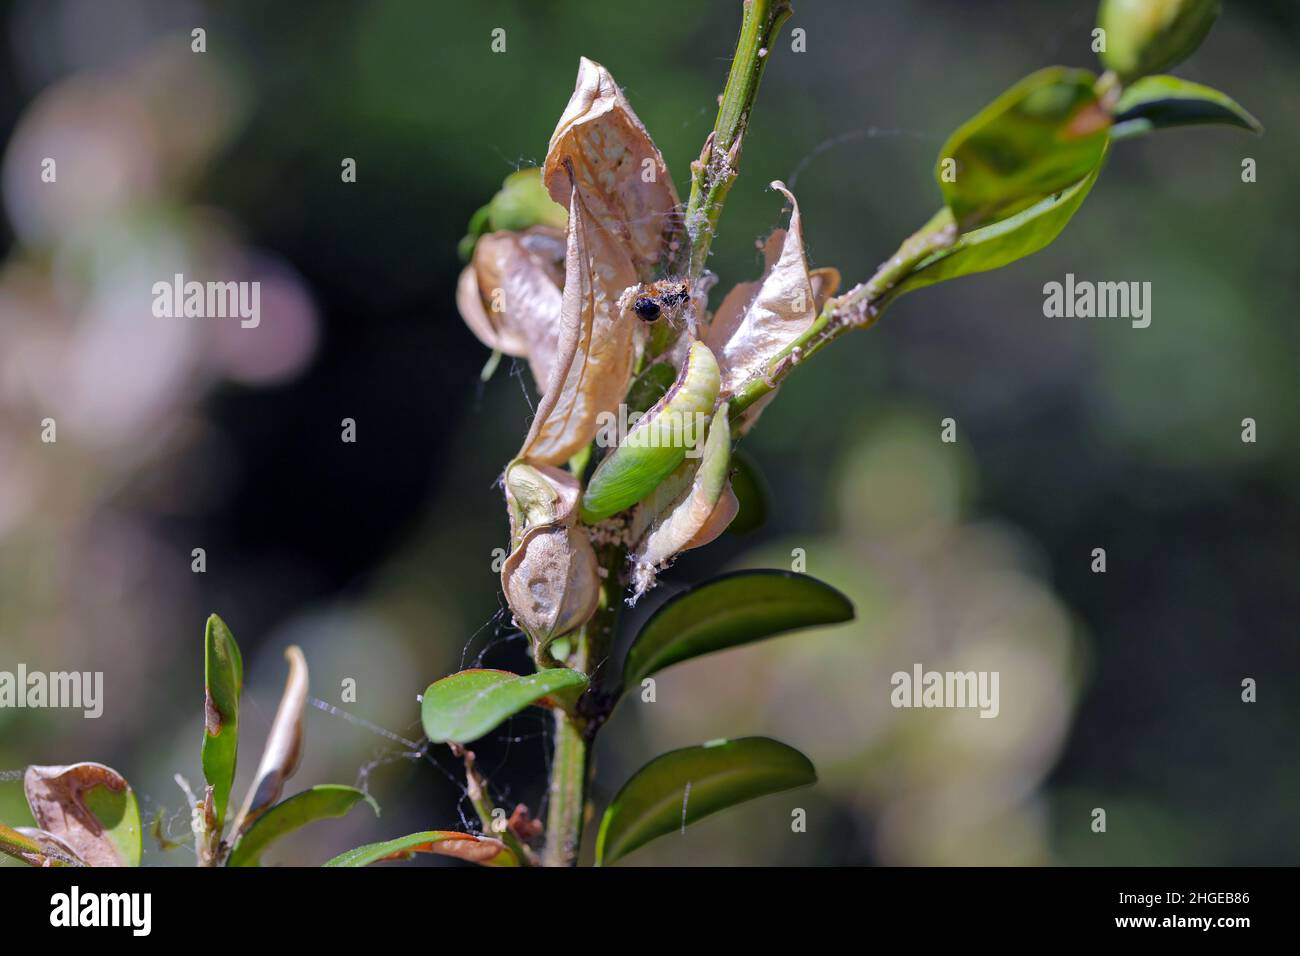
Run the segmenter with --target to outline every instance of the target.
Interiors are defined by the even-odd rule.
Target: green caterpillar
[[[639,502],[653,491],[685,458],[688,447],[692,447],[704,438],[704,428],[717,400],[721,382],[719,366],[711,351],[700,341],[691,344],[686,360],[672,387],[627,433],[621,442],[597,467],[582,497],[579,514],[585,523],[594,524]]]

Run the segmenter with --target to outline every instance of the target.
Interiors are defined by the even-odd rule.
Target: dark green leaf
[[[431,741],[465,744],[481,737],[524,708],[540,702],[570,706],[588,685],[586,675],[560,666],[523,677],[501,670],[473,669],[460,672],[431,684],[422,697],[422,720],[425,733]]]
[[[429,853],[453,857],[487,866],[519,866],[518,861],[512,852],[498,840],[455,831],[426,831],[383,842],[366,845],[345,852],[322,865],[329,867],[363,867],[379,862],[410,859],[415,853]]]
[[[909,274],[889,291],[882,301],[882,306],[906,292],[944,281],[1001,267],[1037,252],[1051,243],[1063,229],[1081,205],[1095,182],[1101,168],[1100,164],[1089,176],[1067,189],[1008,219],[960,236],[954,244],[921,260]]]
[[[342,817],[361,800],[368,802],[378,817],[378,806],[368,795],[354,788],[340,785],[319,785],[294,795],[271,807],[254,820],[235,844],[227,861],[227,866],[238,867],[258,866],[263,852],[276,840],[308,824],[321,819]]]
[[[1052,67],[1027,76],[952,134],[940,153],[936,176],[961,233],[1004,219],[1079,181],[1098,166],[1107,142],[1110,119],[1094,92],[1095,77],[1089,71]],[[945,175],[945,160],[955,160],[955,178]]]
[[[647,764],[624,785],[604,813],[596,847],[596,865],[611,863],[658,837],[675,832],[708,815],[754,798],[815,783],[817,775],[810,761],[798,751],[771,738],[755,737],[727,741],[721,740],[666,753]]]
[[[1264,130],[1259,121],[1230,97],[1213,88],[1170,76],[1160,75],[1142,78],[1124,90],[1115,108],[1115,125],[1111,134],[1116,139],[1139,135],[1158,129],[1187,125],[1218,124],[1233,125],[1259,134]]]
[[[208,784],[212,786],[216,825],[219,830],[224,822],[231,789],[236,769],[239,705],[242,688],[243,669],[241,653],[230,630],[219,616],[212,614],[207,621],[205,635],[205,725],[201,756],[204,775]]]
[[[721,576],[673,597],[651,616],[630,647],[623,669],[625,686],[635,686],[648,676],[677,662],[800,628],[839,623],[854,618],[852,603],[837,590],[811,576],[779,570],[748,570]]]
[[[742,536],[753,531],[765,524],[771,498],[770,490],[764,477],[755,460],[741,449],[733,449],[731,460],[733,471],[730,478],[731,486],[739,505],[737,514],[728,527],[727,531]]]

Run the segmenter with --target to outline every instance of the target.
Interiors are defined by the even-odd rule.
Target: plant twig
[[[549,793],[549,803],[546,830],[546,843],[542,859],[543,865],[555,867],[576,865],[585,815],[585,798],[588,757],[588,741],[578,721],[561,709],[555,709],[555,736]]]
[[[717,118],[699,160],[692,164],[692,185],[685,216],[687,238],[682,265],[692,281],[701,277],[725,198],[738,173],[740,153],[758,87],[776,35],[792,11],[789,0],[744,0],[741,28],[729,76],[721,98]],[[593,682],[575,715],[555,709],[555,741],[551,772],[545,846],[541,860],[545,866],[571,866],[577,862],[594,764],[588,751],[608,711],[608,693]],[[538,667],[565,665],[591,675],[605,663],[610,653],[623,595],[626,548],[610,544],[600,551],[600,562],[605,574],[598,611],[574,636],[574,646],[563,663],[539,658]]]
[[[448,743],[453,755],[463,760],[466,774],[466,792],[487,835],[499,838],[524,866],[535,865],[537,861],[534,853],[513,833],[508,825],[498,831],[496,808],[488,794],[485,780],[476,768],[474,752],[454,743]]]
[[[689,278],[695,279],[702,275],[726,196],[737,176],[743,140],[760,82],[777,33],[793,11],[788,0],[744,0],[742,25],[731,68],[720,102],[714,128],[707,139],[699,159],[692,163],[692,184],[684,220],[687,234],[686,271]]]
[[[564,664],[582,671],[593,677],[592,685],[579,703],[578,714],[571,714],[561,709],[555,709],[555,741],[551,772],[545,846],[542,861],[545,866],[572,866],[577,862],[583,828],[587,814],[587,801],[595,766],[589,752],[596,733],[607,714],[603,707],[604,696],[595,679],[610,655],[622,602],[622,593],[625,583],[622,570],[626,560],[625,548],[610,544],[599,552],[604,575],[597,612],[575,636],[574,645]]]

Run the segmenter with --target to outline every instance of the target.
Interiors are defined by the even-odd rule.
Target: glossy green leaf
[[[544,670],[528,676],[520,676],[502,670],[472,669],[457,673],[431,684],[424,693],[422,701],[422,721],[426,736],[435,743],[450,742],[465,744],[484,736],[514,714],[533,704],[544,703],[571,706],[588,684],[586,676],[577,671],[562,667]]]
[[[1106,146],[1110,119],[1094,92],[1095,77],[1089,71],[1052,67],[1027,76],[954,132],[940,152],[935,174],[961,233],[1007,218],[1074,184],[1098,167]]]
[[[844,622],[854,618],[853,605],[842,593],[811,576],[779,570],[747,570],[720,576],[677,595],[661,606],[645,624],[630,647],[623,669],[625,686],[634,686],[649,675],[684,660],[798,629]]]
[[[1174,65],[1192,54],[1205,38],[1220,12],[1220,0],[1101,0],[1096,24],[1104,31],[1105,45],[1099,56],[1103,64],[1118,74],[1123,82],[1128,83],[1143,75],[1156,73]]]
[[[920,261],[905,278],[892,288],[882,300],[882,307],[906,292],[963,276],[1000,268],[1045,248],[1059,235],[1082,204],[1100,172],[1100,164],[1088,177],[1071,187],[1008,219],[960,236],[953,245],[933,253]]]
[[[70,848],[80,860],[93,867],[140,866],[143,834],[137,798],[125,778],[111,768],[99,763],[84,762],[65,766],[28,766],[24,775],[25,796],[37,826]]]
[[[205,633],[205,725],[201,756],[205,779],[212,788],[216,825],[219,830],[224,822],[236,768],[238,737],[239,702],[242,690],[243,668],[241,652],[230,630],[219,616],[212,614],[207,621]]]
[[[383,842],[365,845],[345,852],[322,865],[329,867],[364,867],[375,863],[410,859],[417,853],[428,853],[452,857],[486,866],[518,866],[519,862],[513,853],[498,840],[488,837],[481,837],[457,831],[425,831]]]
[[[738,502],[738,511],[728,527],[728,532],[738,535],[747,534],[759,528],[766,522],[771,500],[770,489],[756,461],[741,449],[737,448],[732,450],[731,465],[733,470],[730,478],[732,490]]]
[[[770,738],[752,737],[733,740],[721,740],[666,753],[647,764],[624,785],[606,810],[601,823],[596,850],[596,865],[611,863],[660,836],[679,831],[703,817],[754,798],[816,783],[816,773],[810,761],[801,752]]]
[[[1188,125],[1223,124],[1235,126],[1257,133],[1264,131],[1261,123],[1234,100],[1218,90],[1171,76],[1160,75],[1141,78],[1124,90],[1115,107],[1115,125],[1111,134],[1117,139],[1143,134],[1153,130]]]
[[[259,866],[262,853],[275,841],[317,820],[341,817],[360,801],[367,801],[378,817],[379,809],[373,799],[358,789],[340,785],[319,785],[294,795],[271,807],[253,821],[233,846],[226,865],[233,867]]]

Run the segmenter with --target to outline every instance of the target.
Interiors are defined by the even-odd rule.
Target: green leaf
[[[1009,217],[1072,185],[1098,167],[1107,143],[1110,118],[1094,91],[1095,76],[1087,71],[1052,66],[1027,76],[953,133],[940,152],[935,174],[961,233]],[[955,175],[946,175],[953,167],[947,160],[955,160]]]
[[[425,831],[383,842],[365,845],[345,852],[325,863],[324,867],[362,867],[380,862],[409,859],[417,853],[429,853],[453,857],[487,866],[518,866],[519,862],[513,853],[498,840],[455,831]]]
[[[504,181],[501,189],[488,204],[488,224],[490,231],[521,231],[536,225],[542,225],[563,230],[567,224],[567,210],[552,199],[542,180],[542,169],[535,167],[518,170],[508,175]]]
[[[623,668],[624,686],[635,686],[648,676],[680,661],[758,640],[800,628],[840,623],[854,618],[853,605],[839,591],[811,576],[779,570],[747,570],[720,576],[671,598],[650,617],[630,647]]]
[[[892,288],[882,299],[882,308],[904,293],[943,281],[1002,267],[1041,250],[1056,238],[1082,204],[1096,180],[1101,168],[1100,164],[1087,177],[1069,188],[1007,219],[962,235],[950,246],[935,252],[920,261],[904,279]]]
[[[25,796],[37,826],[68,847],[86,864],[97,867],[140,866],[142,847],[142,828],[137,798],[125,778],[111,768],[99,763],[84,762],[65,766],[28,766],[24,775]]]
[[[541,179],[541,169],[533,167],[518,170],[506,177],[501,188],[485,206],[479,208],[472,216],[467,232],[457,247],[462,261],[469,262],[478,238],[487,233],[497,231],[522,231],[533,226],[547,226],[563,230],[567,223],[567,209],[552,200]]]
[[[422,721],[426,736],[435,743],[450,742],[465,744],[482,737],[519,711],[532,704],[571,706],[588,684],[587,676],[577,671],[562,667],[545,670],[526,676],[519,676],[506,671],[487,669],[469,669],[439,680],[428,687],[422,699]]]
[[[1127,83],[1143,75],[1157,73],[1183,60],[1194,52],[1208,33],[1220,12],[1220,0],[1102,0],[1098,13],[1097,24],[1104,31],[1105,46],[1100,55],[1101,62]]]
[[[365,800],[379,816],[379,808],[372,798],[358,789],[340,785],[319,785],[294,795],[273,806],[252,822],[233,846],[226,865],[233,867],[259,867],[262,853],[275,841],[308,824],[321,819],[342,817],[358,802]]]
[[[1210,87],[1166,75],[1141,78],[1123,91],[1114,109],[1116,122],[1111,135],[1117,139],[1144,134],[1154,130],[1186,125],[1227,124],[1258,133],[1264,132],[1262,124],[1229,96]]]
[[[731,463],[733,470],[730,478],[731,486],[739,505],[738,512],[728,527],[729,532],[738,535],[748,534],[762,526],[766,521],[771,499],[770,489],[756,461],[741,449],[737,448],[732,450]]]
[[[680,830],[705,816],[757,797],[816,783],[816,773],[810,761],[801,752],[770,738],[752,737],[733,740],[721,740],[666,753],[647,764],[624,785],[606,810],[601,823],[596,850],[596,865],[611,863],[656,838]]]
[[[212,614],[207,620],[205,636],[205,725],[201,755],[204,777],[212,788],[217,830],[223,825],[236,768],[238,737],[239,702],[242,689],[243,669],[241,652],[229,628],[219,616]]]

